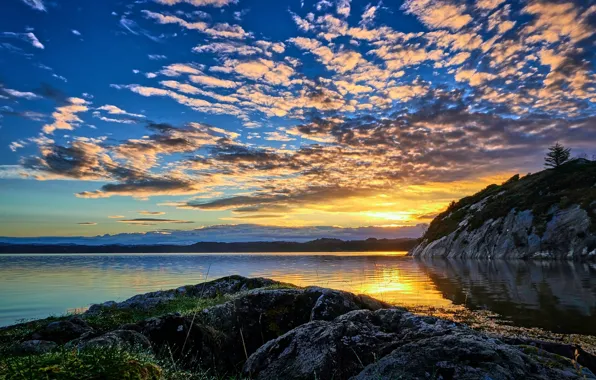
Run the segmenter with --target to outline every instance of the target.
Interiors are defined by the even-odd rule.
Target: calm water
[[[232,274],[247,276],[262,276],[299,285],[318,285],[367,294],[398,305],[452,307],[459,305],[475,309],[487,309],[497,313],[517,325],[541,327],[552,331],[596,334],[596,265],[578,263],[479,261],[459,261],[439,259],[413,259],[400,253],[374,254],[284,254],[144,254],[122,255],[115,254],[95,255],[0,255],[0,325],[7,325],[23,318],[38,318],[86,307],[91,304],[111,300],[123,300],[135,294],[201,282]]]

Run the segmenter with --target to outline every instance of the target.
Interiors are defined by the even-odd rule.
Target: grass
[[[454,232],[464,230],[473,231],[479,228],[488,220],[504,217],[513,209],[520,211],[531,210],[534,218],[532,232],[541,237],[545,231],[547,223],[551,220],[553,209],[565,209],[577,204],[586,211],[591,219],[590,229],[596,233],[596,162],[589,162],[581,163],[572,161],[556,169],[546,170],[520,178],[518,174],[501,185],[492,184],[475,195],[463,198],[458,202],[452,203],[447,210],[433,220],[423,238],[429,241],[437,240]],[[486,203],[481,210],[471,211],[469,207],[486,199]],[[469,222],[467,226],[460,228],[460,223],[467,218]]]
[[[99,313],[85,317],[85,321],[92,327],[98,331],[105,332],[113,330],[119,326],[130,323],[136,323],[154,317],[177,312],[183,315],[189,315],[202,310],[208,307],[214,306],[228,301],[231,298],[223,296],[208,299],[182,296],[178,296],[170,301],[159,305],[149,310],[125,309],[110,308],[108,307],[101,309]]]

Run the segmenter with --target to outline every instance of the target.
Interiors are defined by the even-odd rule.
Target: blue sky
[[[60,0],[7,0],[0,18],[0,236],[81,235],[195,228],[225,224],[265,224],[271,226],[411,226],[427,222],[450,201],[519,173],[541,170],[545,147],[558,140],[570,146],[575,154],[596,155],[594,30],[596,25],[596,1],[431,0],[379,2],[348,0],[295,1],[167,0],[85,2]]]

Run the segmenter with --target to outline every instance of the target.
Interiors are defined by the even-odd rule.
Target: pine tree
[[[545,161],[545,167],[556,168],[569,160],[570,156],[571,148],[566,148],[562,145],[557,142],[556,144],[548,148],[549,152],[546,154]]]

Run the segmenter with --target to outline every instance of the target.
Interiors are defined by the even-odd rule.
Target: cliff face
[[[492,185],[475,195],[461,200],[451,205],[448,210],[435,218],[419,244],[410,251],[410,255],[424,257],[435,256],[469,258],[573,259],[596,259],[596,162],[578,160],[556,169],[546,170],[520,179],[516,176],[500,186]]]

